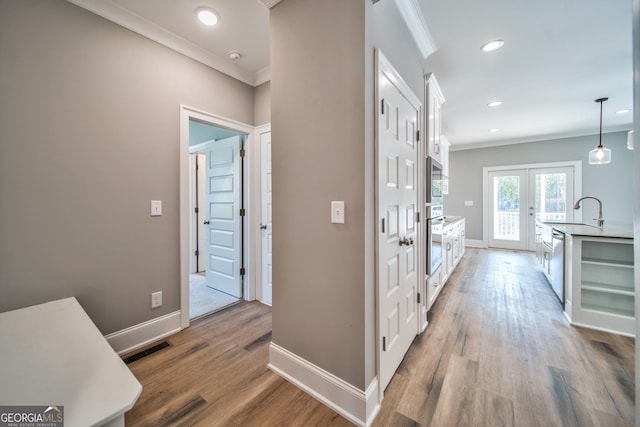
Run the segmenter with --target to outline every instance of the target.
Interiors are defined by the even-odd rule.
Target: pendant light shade
[[[606,148],[602,145],[602,107],[603,102],[608,100],[608,97],[596,99],[595,102],[600,102],[600,124],[599,141],[599,145],[594,149],[589,152],[589,164],[605,164],[610,163],[611,159],[611,149]]]

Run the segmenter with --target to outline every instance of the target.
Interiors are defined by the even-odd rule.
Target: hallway
[[[388,387],[375,426],[582,426],[632,426],[634,406],[634,340],[600,332],[571,327],[563,315],[558,301],[536,265],[534,255],[529,253],[468,248],[463,259],[432,308],[433,317],[425,333],[417,337]],[[266,368],[271,331],[270,308],[258,302],[239,304],[196,322],[189,328],[167,339],[169,345],[128,365],[144,386],[142,396],[126,418],[127,426],[147,425],[340,426],[352,424]]]

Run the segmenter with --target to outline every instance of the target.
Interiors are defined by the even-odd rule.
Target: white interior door
[[[235,136],[230,138],[211,142],[206,144],[206,218],[207,234],[206,279],[209,286],[238,298],[242,298],[242,282],[240,273],[241,261],[242,218],[240,214],[242,191],[240,150],[241,146],[241,136]]]
[[[418,112],[384,73],[380,73],[379,94],[382,106],[378,119],[378,146],[377,159],[378,189],[378,273],[379,323],[381,339],[380,349],[380,388],[385,389],[418,332],[417,306],[417,292],[418,280],[415,242],[417,238],[415,215],[417,207],[417,165],[418,153],[416,135],[418,119]]]
[[[261,221],[260,225],[261,231],[261,251],[262,267],[261,302],[272,306],[272,199],[271,151],[271,132],[267,132],[260,135],[261,151]]]
[[[194,212],[197,219],[197,248],[196,248],[198,256],[196,272],[205,272],[206,270],[205,262],[206,254],[206,229],[203,225],[206,218],[206,193],[205,189],[206,177],[206,157],[205,153],[198,153],[194,155],[196,158],[196,174],[197,186],[195,186],[194,191],[197,189],[196,195],[198,211]]]

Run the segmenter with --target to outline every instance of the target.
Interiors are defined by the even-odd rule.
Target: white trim
[[[481,248],[483,249],[488,248],[483,240],[465,239],[465,247]]]
[[[282,1],[283,0],[258,0],[268,9],[270,9]]]
[[[389,80],[402,94],[411,104],[415,109],[419,111],[422,105],[422,103],[402,77],[397,71],[391,63],[377,47],[375,50],[377,69],[376,78],[377,79],[377,73],[383,73]],[[378,88],[376,83],[376,98],[377,96]],[[416,126],[420,127],[419,122]]]
[[[256,86],[256,78],[253,72],[241,68],[236,64],[228,60],[228,58],[217,55],[195,44],[127,9],[111,0],[68,0],[69,2],[89,11],[134,32],[214,69],[252,86]]]
[[[434,94],[440,103],[440,104],[444,104],[446,101],[442,91],[434,73],[428,73],[425,77],[425,86],[428,87],[429,91],[433,91]]]
[[[254,86],[256,87],[260,85],[269,81],[270,81],[270,66],[267,66],[259,70],[254,73]]]
[[[254,153],[253,160],[250,167],[253,172],[253,188],[257,189],[253,193],[252,202],[252,206],[256,206],[258,211],[254,217],[254,222],[250,224],[250,232],[256,244],[252,246],[253,254],[253,258],[255,261],[254,269],[255,285],[255,298],[264,304],[271,306],[263,301],[262,294],[262,230],[260,230],[262,202],[261,171],[261,161],[263,154],[261,148],[261,134],[271,132],[271,123],[256,126],[254,132]]]
[[[246,124],[180,104],[180,155],[179,181],[180,196],[179,200],[180,248],[180,275],[181,325],[183,329],[190,325],[189,312],[189,272],[190,250],[190,222],[189,199],[190,195],[189,182],[190,171],[189,164],[189,119],[193,118],[200,121],[247,135],[245,143],[245,161],[251,165],[254,149],[254,127]],[[253,253],[250,249],[253,245],[254,239],[251,232],[251,226],[255,221],[252,206],[253,184],[252,186],[253,175],[251,167],[246,167],[244,177],[246,220],[249,230],[244,236],[244,257],[246,272],[243,291],[244,299],[249,301],[255,299],[255,281]]]
[[[494,171],[524,169],[535,169],[559,167],[574,167],[574,197],[577,199],[582,197],[582,161],[562,161],[560,162],[553,162],[529,164],[491,166],[483,167],[482,184],[483,188],[482,192],[483,214],[482,240],[477,242],[481,242],[484,248],[488,247],[489,212],[488,199],[489,195],[488,180],[488,173]],[[575,212],[574,221],[581,221],[582,212]]]
[[[569,320],[571,325],[593,330],[605,332],[612,334],[617,335],[633,338],[635,338],[635,334],[621,331],[622,330],[610,329],[602,327],[598,327],[590,324],[585,324],[578,322],[573,322]]]
[[[113,333],[105,336],[104,337],[115,351],[119,355],[129,352],[153,342],[161,339],[180,331],[181,329],[181,314],[179,310],[168,314]]]
[[[270,355],[268,368],[274,372],[300,388],[350,421],[359,426],[370,426],[380,409],[380,403],[378,399],[378,382],[376,377],[369,385],[366,391],[363,391],[332,374],[272,342],[269,349]]]
[[[536,136],[530,136],[501,140],[496,140],[456,144],[451,146],[449,151],[459,151],[475,149],[514,145],[527,143],[553,141],[553,140],[593,136],[597,136],[598,134],[591,131],[568,131]],[[604,135],[612,133],[616,133],[629,130],[629,125],[616,125],[608,128],[607,132],[602,134]]]
[[[423,14],[417,0],[396,0],[395,3],[402,16],[405,23],[424,59],[428,57],[437,50],[437,48],[429,30]]]

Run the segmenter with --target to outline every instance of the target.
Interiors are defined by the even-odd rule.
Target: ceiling
[[[424,71],[435,73],[446,100],[443,106],[443,133],[455,148],[523,142],[597,133],[599,124],[599,105],[593,101],[601,97],[610,97],[604,104],[603,129],[607,132],[632,129],[632,113],[614,114],[619,110],[632,108],[631,0],[493,0],[480,2],[476,0],[409,0],[418,4],[437,50],[423,61]],[[254,86],[269,80],[269,42],[268,11],[260,0],[100,0],[68,0]],[[195,9],[205,5],[219,13],[220,21],[216,27],[205,27],[195,19]],[[505,43],[502,49],[488,53],[480,51],[481,44],[494,39],[503,39]],[[243,56],[235,62],[227,57],[230,51],[239,51]],[[496,108],[488,108],[486,103],[499,99],[504,103]],[[501,129],[492,134],[488,129]]]

